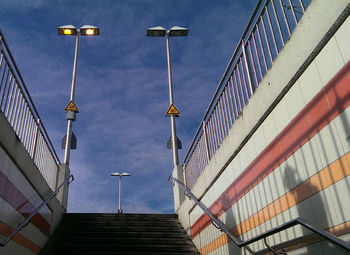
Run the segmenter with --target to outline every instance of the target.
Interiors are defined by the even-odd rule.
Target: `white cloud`
[[[30,9],[38,8],[43,7],[46,3],[48,1],[42,0],[3,0],[2,3],[3,7],[8,8],[16,8],[17,10]]]

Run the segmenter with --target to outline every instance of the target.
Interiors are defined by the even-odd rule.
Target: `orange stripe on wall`
[[[12,242],[13,241],[26,248],[33,252],[33,253],[38,254],[41,248],[31,241],[22,235],[18,233],[12,238]],[[8,237],[13,231],[13,229],[9,227],[4,223],[0,221],[0,234],[5,235],[3,236]]]
[[[305,237],[305,238],[297,240],[297,242],[292,244],[288,244],[285,246],[283,246],[283,250],[288,252],[297,249],[308,246],[323,240],[321,237],[315,234],[311,234],[311,235]],[[350,221],[349,221],[327,229],[324,229],[328,232],[336,236],[341,236],[350,233]],[[221,240],[217,240],[216,243],[217,244],[221,242],[223,243],[222,246],[230,241],[227,235],[222,235],[224,236],[220,236]],[[205,255],[212,251],[216,249],[205,249],[208,247],[201,249],[201,254]],[[265,253],[258,253],[261,254],[272,254],[267,252]],[[277,251],[280,249],[274,249]],[[217,248],[219,247],[221,246],[217,246]]]
[[[287,210],[301,202],[309,198],[320,191],[325,189],[350,175],[350,168],[348,164],[350,161],[350,152],[317,173],[282,196],[275,200],[265,207],[237,225],[230,230],[236,237],[240,236]],[[222,235],[204,247],[202,249],[201,254],[206,254],[229,242],[230,240],[226,235]],[[311,189],[307,188],[309,187],[314,187]]]
[[[350,105],[350,62],[348,62],[337,74],[307,105],[291,122],[257,157],[242,173],[220,196],[209,208],[214,215],[219,216],[230,208],[269,174],[280,165],[322,129],[327,125]],[[208,216],[204,214],[191,226],[191,232],[193,238],[206,228],[211,222]]]

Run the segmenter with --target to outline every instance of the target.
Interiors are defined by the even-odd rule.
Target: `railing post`
[[[36,125],[34,133],[32,148],[31,153],[31,157],[34,161],[35,157],[36,151],[38,139],[39,128],[40,124],[40,119],[38,119]]]
[[[206,130],[206,123],[204,120],[202,123],[203,133],[205,141],[206,150],[207,158],[207,163],[209,163],[210,159],[210,150],[208,142],[208,138]]]
[[[248,64],[248,60],[246,56],[245,45],[243,38],[242,41],[242,48],[243,56],[244,60],[247,73],[247,75],[250,91],[251,95],[253,95],[252,79],[251,72],[250,68]],[[244,73],[243,74],[244,76]],[[248,95],[247,96],[248,98]]]
[[[182,171],[184,179],[184,183],[187,187],[186,169],[187,164],[185,161],[182,165],[182,167],[183,171]]]

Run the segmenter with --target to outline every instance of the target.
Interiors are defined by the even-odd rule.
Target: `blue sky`
[[[169,104],[165,38],[146,37],[146,28],[160,25],[168,29],[175,25],[190,28],[189,37],[170,38],[175,105],[182,112],[177,121],[177,133],[183,144],[179,156],[182,161],[239,39],[256,4],[257,0],[224,0],[220,1],[200,0],[102,0],[98,1],[84,0],[65,1],[61,0],[2,0],[0,11],[0,28],[4,34],[45,126],[62,161],[61,140],[66,131],[66,116],[64,110],[69,101],[74,50],[74,37],[58,36],[56,27],[71,24],[79,27],[85,24],[100,26],[101,35],[96,37],[84,37],[80,39],[75,102],[80,111],[72,128],[78,139],[78,149],[72,152],[70,166],[76,180],[70,187],[68,211],[73,212],[115,212],[117,208],[117,179],[109,176],[114,171],[127,171],[133,176],[123,180],[123,207],[125,212],[158,213],[173,213],[172,187],[167,181],[173,167],[171,150],[166,150],[166,143],[170,135],[170,119],[165,117]]]

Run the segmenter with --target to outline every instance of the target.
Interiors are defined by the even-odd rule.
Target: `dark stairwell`
[[[75,213],[71,214],[65,214],[57,229],[39,255],[78,255],[82,254],[86,255],[123,254],[168,254],[172,255],[179,254],[200,254],[182,227],[176,215],[152,214],[96,214]]]

